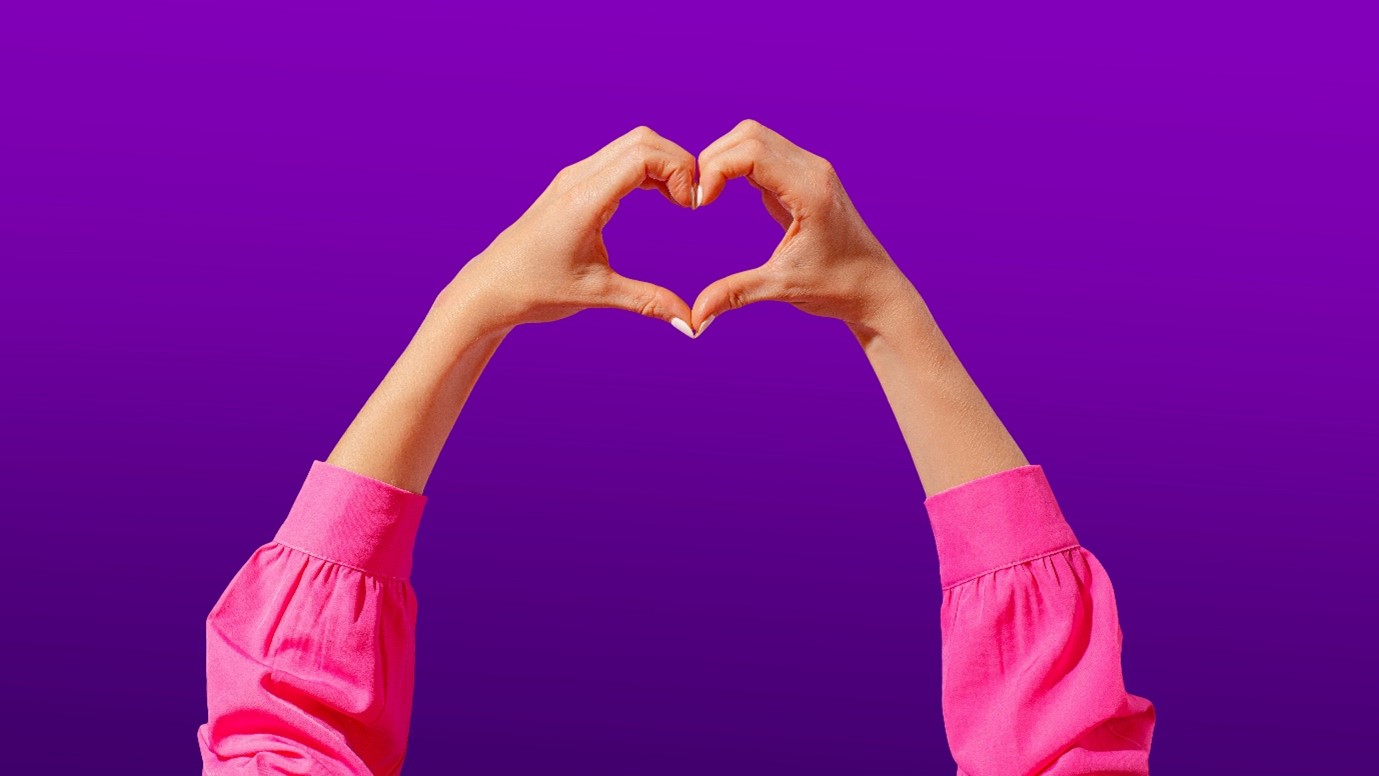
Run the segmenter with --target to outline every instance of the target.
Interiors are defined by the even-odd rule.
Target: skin
[[[693,206],[694,156],[645,127],[637,128],[587,158],[560,171],[529,209],[475,258],[441,291],[414,337],[331,452],[327,462],[414,492],[422,492],[442,449],[477,379],[500,343],[517,324],[554,321],[591,307],[620,308],[665,321],[690,319],[689,306],[675,294],[659,286],[621,276],[611,268],[601,232],[625,196],[638,189],[655,189],[683,208]]]
[[[786,233],[764,265],[717,280],[701,292],[693,308],[696,331],[722,313],[761,301],[784,301],[810,314],[842,320],[858,339],[882,385],[928,495],[986,476],[1029,463],[958,359],[917,290],[865,225],[829,161],[802,149],[756,121],[747,120],[700,153],[700,207],[713,203],[730,179],[743,178],[760,191],[765,207]]]
[[[956,357],[917,291],[865,225],[830,164],[754,121],[745,121],[704,150],[696,161],[687,151],[641,126],[582,161],[562,170],[530,208],[456,275],[436,299],[418,331],[329,456],[328,462],[420,494],[476,380],[504,337],[518,324],[554,321],[592,307],[620,308],[669,322],[679,318],[700,335],[718,315],[761,301],[784,301],[808,313],[843,320],[861,343],[897,418],[923,484],[929,495],[1028,462]],[[764,265],[723,278],[703,290],[692,308],[668,289],[621,276],[611,268],[601,233],[624,196],[637,189],[655,189],[681,207],[710,205],[733,178],[743,178],[760,190],[766,209],[786,233]]]

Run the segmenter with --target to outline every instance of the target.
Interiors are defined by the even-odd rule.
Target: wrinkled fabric
[[[208,721],[198,730],[205,774],[397,774],[404,760],[413,693],[416,602],[409,580],[413,546],[426,498],[317,460],[274,541],[258,549],[228,586],[207,619]],[[959,776],[1027,774],[1146,774],[1155,713],[1150,702],[1126,692],[1121,675],[1121,636],[1110,579],[1095,558],[1076,543],[1039,466],[1025,466],[977,480],[928,498],[926,503],[940,558],[944,721]]]
[[[416,600],[409,579],[414,539],[426,498],[317,460],[274,541],[258,549],[226,589],[207,619],[208,722],[198,730],[205,774],[397,774],[405,753],[413,694]]]
[[[1080,546],[1058,506],[1041,467],[1025,466],[970,482],[927,499],[926,504],[938,549],[943,598],[941,608],[943,707],[946,733],[960,776],[989,776],[1019,774],[1146,774],[1155,713],[1148,700],[1126,693],[1121,672],[1121,632],[1110,578],[1094,556]]]

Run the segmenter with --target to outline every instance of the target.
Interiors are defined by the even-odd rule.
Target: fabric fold
[[[977,479],[931,496],[925,502],[938,553],[941,583],[945,589],[981,574],[1077,546],[1077,539],[1058,506],[1042,468],[1036,465],[1026,465]]]
[[[376,575],[405,579],[411,575],[413,548],[427,497],[319,460],[314,462],[285,521],[275,537],[275,542],[316,557]]]

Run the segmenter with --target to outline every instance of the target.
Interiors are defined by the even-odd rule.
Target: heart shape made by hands
[[[555,320],[590,307],[615,307],[662,320],[693,339],[702,334],[720,314],[760,301],[782,301],[815,315],[843,320],[859,332],[868,328],[867,319],[892,299],[914,289],[860,218],[829,163],[756,122],[747,120],[694,156],[648,128],[639,128],[561,171],[527,212],[460,271],[472,287],[494,289],[496,326]],[[692,305],[662,286],[620,275],[611,265],[602,233],[625,196],[638,189],[656,189],[678,206],[695,210],[712,204],[734,178],[743,178],[760,192],[764,207],[785,233],[764,264],[721,277],[702,289]]]
[[[626,135],[620,152],[638,160],[633,188],[658,189],[670,202],[695,210],[717,201],[728,181],[741,177],[759,191],[765,209],[785,232],[780,242],[763,265],[721,277],[702,289],[691,307],[663,287],[632,280],[642,291],[651,293],[640,312],[666,320],[691,339],[701,335],[719,314],[763,300],[785,301],[813,314],[853,321],[879,279],[891,281],[899,271],[859,217],[830,164],[755,121],[745,121],[704,149],[697,158],[645,127]],[[689,309],[688,321],[667,311]],[[616,208],[615,202],[606,214],[604,224]]]

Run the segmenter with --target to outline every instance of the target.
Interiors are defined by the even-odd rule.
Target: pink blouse
[[[207,619],[208,722],[198,729],[205,774],[397,774],[404,759],[412,700],[416,603],[409,580],[413,544],[426,498],[317,460],[274,541],[258,549],[227,587]],[[1027,774],[1146,774],[1155,713],[1149,701],[1125,692],[1121,670],[1121,636],[1112,586],[1106,572],[1091,553],[1079,546],[1039,466],[1024,466],[974,481],[930,497],[926,504],[937,544],[942,588],[942,704],[948,740],[960,776]]]

